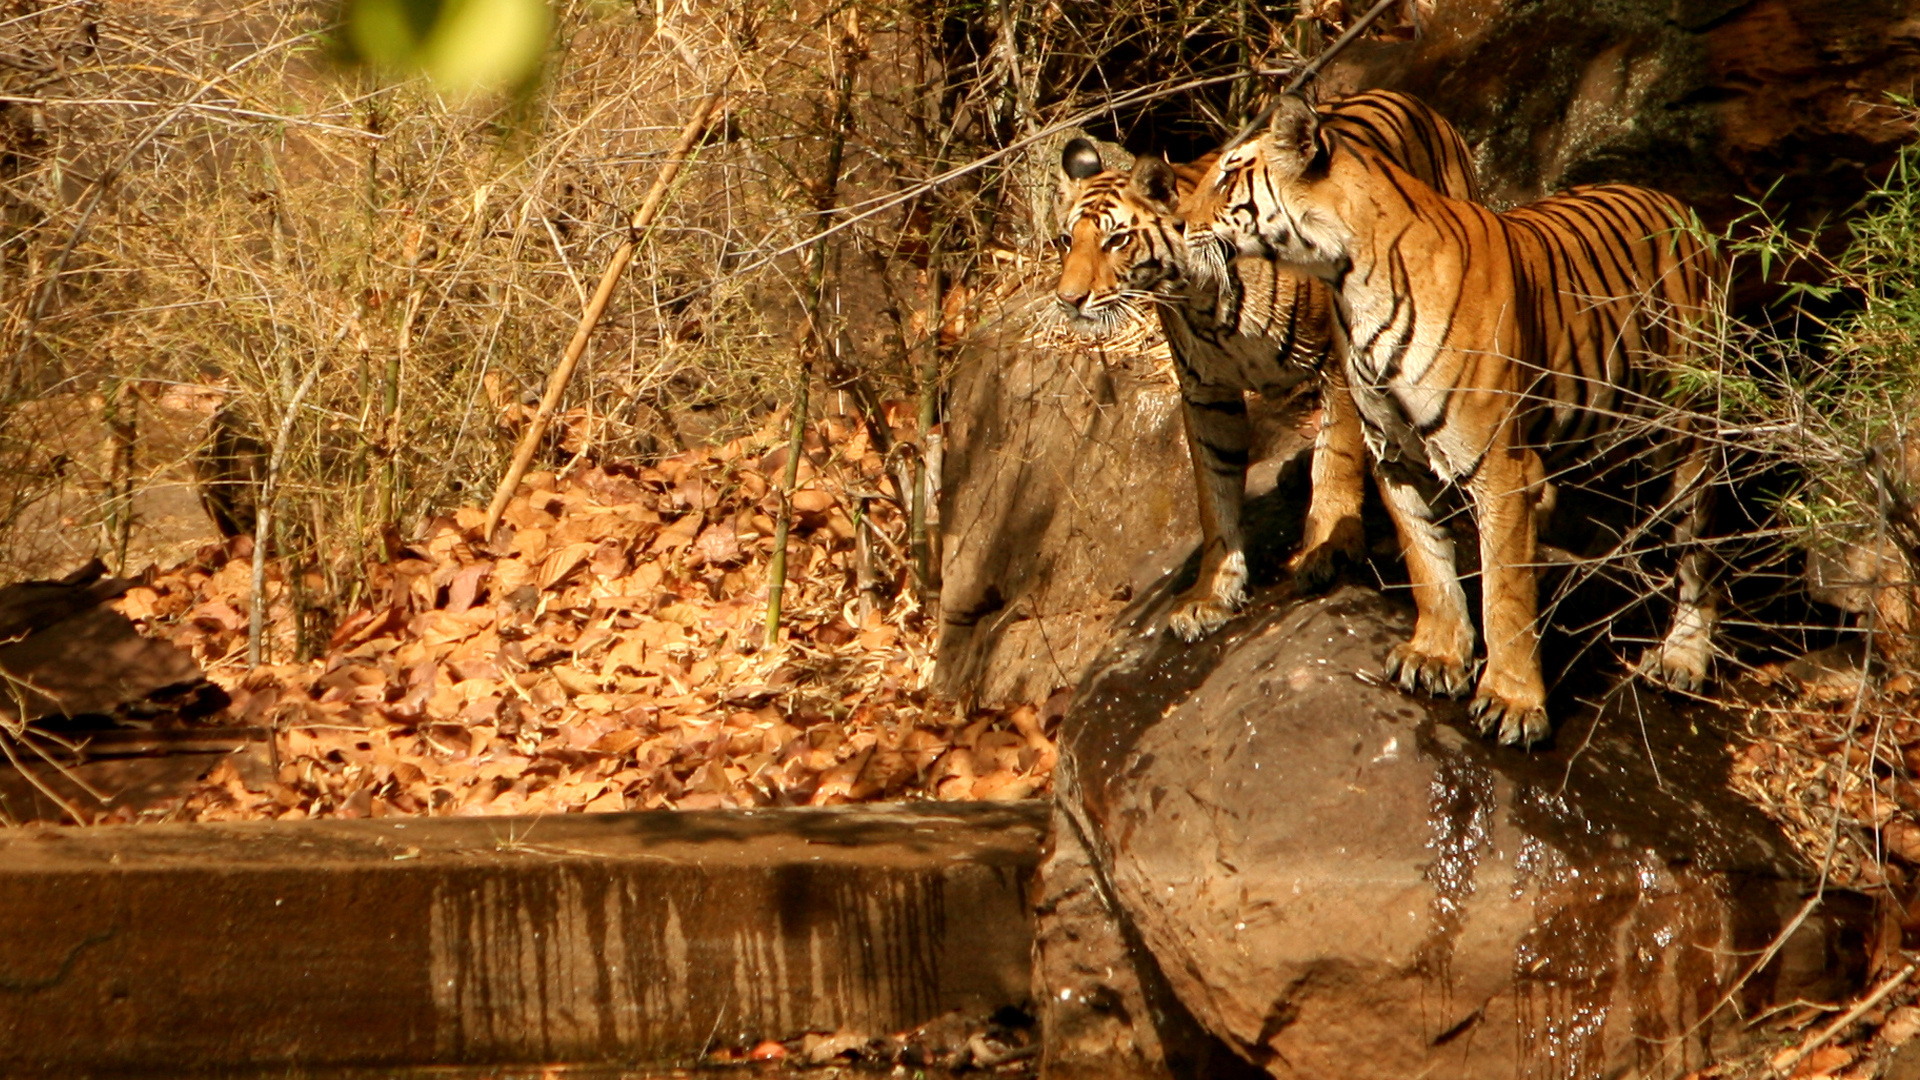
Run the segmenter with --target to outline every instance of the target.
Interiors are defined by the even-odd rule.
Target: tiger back
[[[1192,197],[1196,229],[1232,251],[1271,258],[1322,279],[1337,291],[1349,380],[1387,505],[1400,534],[1418,611],[1413,638],[1388,656],[1388,674],[1402,686],[1452,696],[1466,692],[1477,649],[1449,533],[1436,519],[1430,496],[1436,482],[1466,491],[1479,533],[1486,657],[1471,707],[1483,728],[1509,743],[1537,742],[1549,732],[1538,651],[1537,512],[1551,498],[1558,469],[1591,458],[1616,435],[1665,409],[1665,372],[1694,354],[1718,269],[1713,252],[1688,229],[1686,209],[1665,194],[1620,184],[1580,188],[1501,214],[1434,190],[1385,155],[1321,123],[1312,109],[1296,99],[1278,103],[1267,122],[1226,147]],[[1704,686],[1714,612],[1699,545],[1688,545],[1679,559],[1680,594],[1671,630],[1649,660],[1649,673],[1683,690]],[[1685,543],[1703,528],[1707,495],[1704,448],[1682,426],[1663,437],[1677,462],[1664,503]]]
[[[1128,172],[1106,169],[1090,142],[1075,139],[1062,155],[1062,230],[1055,242],[1063,257],[1053,308],[1063,325],[1096,341],[1136,322],[1150,305],[1158,313],[1177,375],[1198,497],[1203,540],[1199,578],[1174,604],[1168,624],[1182,638],[1192,641],[1222,626],[1244,602],[1247,573],[1240,519],[1251,440],[1244,393],[1279,394],[1310,378],[1323,377],[1321,426],[1311,459],[1312,493],[1301,544],[1287,567],[1304,590],[1325,586],[1342,562],[1357,559],[1364,544],[1359,517],[1366,482],[1362,438],[1339,363],[1328,363],[1336,348],[1331,294],[1324,283],[1260,258],[1242,258],[1217,267],[1186,243],[1187,200],[1215,154],[1183,167],[1145,156]],[[1321,113],[1330,127],[1405,164],[1410,171],[1463,198],[1479,198],[1469,149],[1450,124],[1410,96],[1375,90],[1328,104]]]

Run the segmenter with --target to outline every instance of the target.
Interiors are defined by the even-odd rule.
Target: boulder
[[[95,560],[59,580],[15,582],[0,589],[0,725],[49,717],[103,716],[130,709],[167,709],[190,704],[201,713],[225,703],[224,695],[205,680],[192,656],[169,642],[143,637],[131,621],[107,605],[134,583],[106,576],[104,564]]]
[[[1035,879],[1032,997],[1043,1034],[1041,1071],[1046,1080],[1173,1080],[1177,1077],[1204,1077],[1208,1080],[1252,1080],[1266,1075],[1204,1029],[1183,1005],[1145,949],[1129,921],[1121,917],[1074,816],[1055,806],[1046,852]]]
[[[1410,631],[1410,610],[1372,588],[1346,582],[1324,597],[1298,599],[1284,583],[1264,589],[1245,615],[1205,642],[1185,646],[1163,631],[1166,609],[1193,561],[1117,619],[1114,639],[1090,667],[1061,730],[1060,805],[1086,843],[1093,876],[1154,970],[1108,990],[1165,1029],[1172,1013],[1151,1006],[1157,979],[1201,1027],[1273,1075],[1366,1077],[1677,1076],[1729,1051],[1748,1017],[1771,1002],[1845,996],[1863,979],[1871,904],[1833,891],[1805,912],[1813,878],[1772,823],[1730,790],[1728,745],[1706,710],[1677,711],[1663,696],[1623,682],[1555,696],[1559,728],[1552,747],[1531,753],[1492,746],[1471,731],[1460,705],[1400,693],[1377,678],[1387,649]],[[1267,511],[1298,506],[1299,478],[1289,471]],[[1262,527],[1267,543],[1283,549],[1294,521]],[[1789,926],[1782,948],[1756,972],[1752,960]]]
[[[1182,427],[1181,404],[1163,351],[1120,355],[1029,342],[1025,316],[1016,314],[980,327],[962,348],[949,397],[939,516],[943,559],[935,692],[991,703],[1036,701],[1073,684],[1107,640],[1109,622],[1131,599],[1180,563],[1199,540],[1195,490]],[[1311,398],[1286,402],[1250,401],[1257,434],[1249,489],[1257,493],[1270,487],[1278,466],[1306,449],[1315,419]],[[1029,312],[1046,297],[1032,293],[1007,305],[1015,313]]]

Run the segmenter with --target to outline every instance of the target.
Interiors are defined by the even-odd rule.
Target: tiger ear
[[[1318,155],[1320,118],[1316,110],[1300,96],[1286,93],[1271,108],[1267,131],[1278,146],[1298,156],[1303,164],[1311,163]]]
[[[1101,172],[1104,167],[1097,149],[1088,139],[1077,137],[1067,143],[1062,151],[1061,170],[1065,177],[1074,181],[1085,180]]]
[[[1136,195],[1158,210],[1171,214],[1175,212],[1178,201],[1178,177],[1173,167],[1160,157],[1153,155],[1141,155],[1135,162],[1129,178],[1129,189]]]

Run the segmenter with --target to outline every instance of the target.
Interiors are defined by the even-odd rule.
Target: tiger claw
[[[1168,627],[1180,641],[1191,643],[1210,635],[1221,628],[1235,616],[1239,605],[1225,603],[1218,598],[1210,596],[1202,599],[1185,601],[1178,605],[1168,619]]]
[[[1680,693],[1691,694],[1704,692],[1709,685],[1708,664],[1704,649],[1692,650],[1667,644],[1647,649],[1636,668],[1637,674],[1652,683]]]
[[[1229,622],[1247,603],[1245,585],[1247,574],[1244,552],[1235,548],[1227,552],[1211,570],[1204,568],[1199,580],[1181,595],[1168,619],[1169,628],[1180,640],[1191,643],[1211,634]]]
[[[1386,678],[1405,692],[1423,691],[1434,696],[1452,698],[1463,697],[1471,684],[1472,666],[1459,659],[1423,654],[1407,644],[1396,645],[1389,654],[1385,667]]]
[[[1469,704],[1469,714],[1482,736],[1494,737],[1500,745],[1529,747],[1546,739],[1551,729],[1543,706],[1522,704],[1482,689]]]

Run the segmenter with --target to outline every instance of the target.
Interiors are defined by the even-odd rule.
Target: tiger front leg
[[[1223,627],[1246,602],[1247,567],[1241,518],[1251,433],[1244,397],[1236,390],[1226,394],[1183,393],[1185,427],[1196,484],[1202,539],[1202,557],[1199,575],[1194,585],[1178,598],[1168,620],[1170,629],[1183,641],[1196,641]]]
[[[1443,526],[1434,521],[1431,506],[1408,467],[1402,462],[1376,463],[1375,476],[1401,542],[1416,607],[1416,620],[1411,640],[1390,650],[1385,667],[1386,677],[1408,693],[1419,689],[1443,697],[1463,697],[1472,677],[1475,635],[1457,570],[1453,538]]]
[[[1312,454],[1310,503],[1300,548],[1287,566],[1301,592],[1319,592],[1328,586],[1343,564],[1359,563],[1365,552],[1361,516],[1365,487],[1365,442],[1359,414],[1348,388],[1343,363],[1330,363],[1323,394],[1321,421]]]
[[[1534,452],[1505,448],[1498,442],[1485,456],[1470,488],[1480,536],[1483,620],[1487,652],[1487,662],[1469,709],[1482,733],[1496,737],[1501,744],[1527,746],[1545,739],[1551,730],[1545,707],[1546,692],[1540,664],[1537,597],[1535,487],[1528,479],[1540,472]]]

